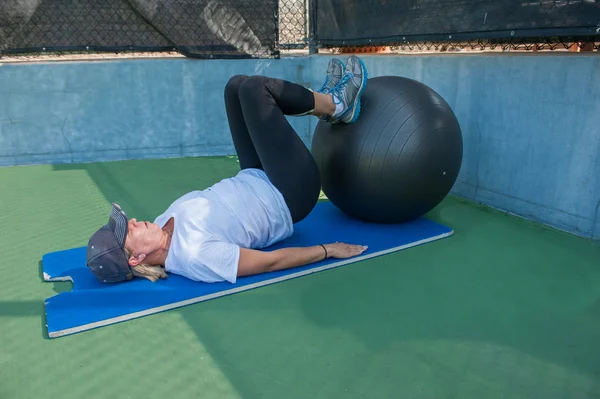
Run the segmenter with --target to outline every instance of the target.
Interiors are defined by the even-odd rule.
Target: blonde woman
[[[175,201],[152,223],[129,219],[117,204],[113,204],[108,223],[100,228],[89,240],[87,251],[87,265],[96,278],[105,283],[124,282],[137,276],[155,281],[172,273],[207,283],[226,281],[234,284],[238,277],[291,268],[316,262],[328,257],[346,258],[358,255],[366,250],[365,246],[340,243],[324,243],[317,246],[289,248],[267,251],[261,250],[292,235],[294,224],[305,218],[316,205],[320,191],[320,174],[313,156],[286,119],[285,115],[296,116],[313,115],[332,123],[353,123],[359,115],[361,95],[367,82],[365,66],[359,58],[351,56],[345,65],[335,58],[329,64],[324,86],[316,92],[289,81],[261,76],[234,76],[225,87],[225,105],[233,142],[239,159],[241,170],[236,176],[225,179],[206,189],[189,192]]]

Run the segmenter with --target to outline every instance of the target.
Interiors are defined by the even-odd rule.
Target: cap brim
[[[113,203],[110,213],[108,224],[112,230],[119,245],[123,248],[125,243],[126,238],[128,229],[128,219],[125,213],[117,203]]]

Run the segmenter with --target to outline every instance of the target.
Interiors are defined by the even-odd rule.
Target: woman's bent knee
[[[232,77],[231,77],[225,87],[225,95],[228,96],[234,95],[237,96],[240,88],[243,83],[250,78],[246,75],[236,75]]]
[[[239,89],[239,94],[241,99],[246,98],[255,98],[259,95],[263,94],[265,90],[268,78],[258,75],[254,75],[247,78],[241,85]]]

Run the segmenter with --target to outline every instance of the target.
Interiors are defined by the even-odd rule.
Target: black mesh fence
[[[399,1],[381,0],[314,0],[316,4],[314,15],[317,35],[316,40],[320,47],[366,48],[381,45],[391,46],[395,49],[419,49],[423,50],[456,48],[463,49],[486,48],[521,49],[538,44],[537,49],[557,48],[563,45],[569,46],[582,40],[597,48],[597,43],[600,39],[600,2],[596,0],[406,0]]]
[[[598,50],[600,43],[600,0],[272,0],[0,0],[0,55],[24,53],[129,51],[138,52],[176,51],[190,57],[209,58],[277,58],[282,51],[317,49],[352,52],[378,51],[382,45],[389,51],[425,51],[514,50],[535,51],[571,49],[575,46],[591,51]]]
[[[150,51],[175,50],[192,57],[222,58],[235,57],[271,57],[279,55],[279,4],[277,0],[29,0],[0,0],[0,52],[5,53],[87,50],[94,51],[119,51],[123,50]],[[291,42],[301,36],[294,25],[294,29],[289,29]]]

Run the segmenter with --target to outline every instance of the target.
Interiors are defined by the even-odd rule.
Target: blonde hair
[[[153,265],[145,263],[141,263],[136,266],[131,266],[134,276],[139,277],[145,278],[153,282],[155,282],[162,278],[162,279],[166,279],[168,276],[164,269],[163,265]],[[132,254],[128,249],[124,248],[125,253],[128,260]]]

